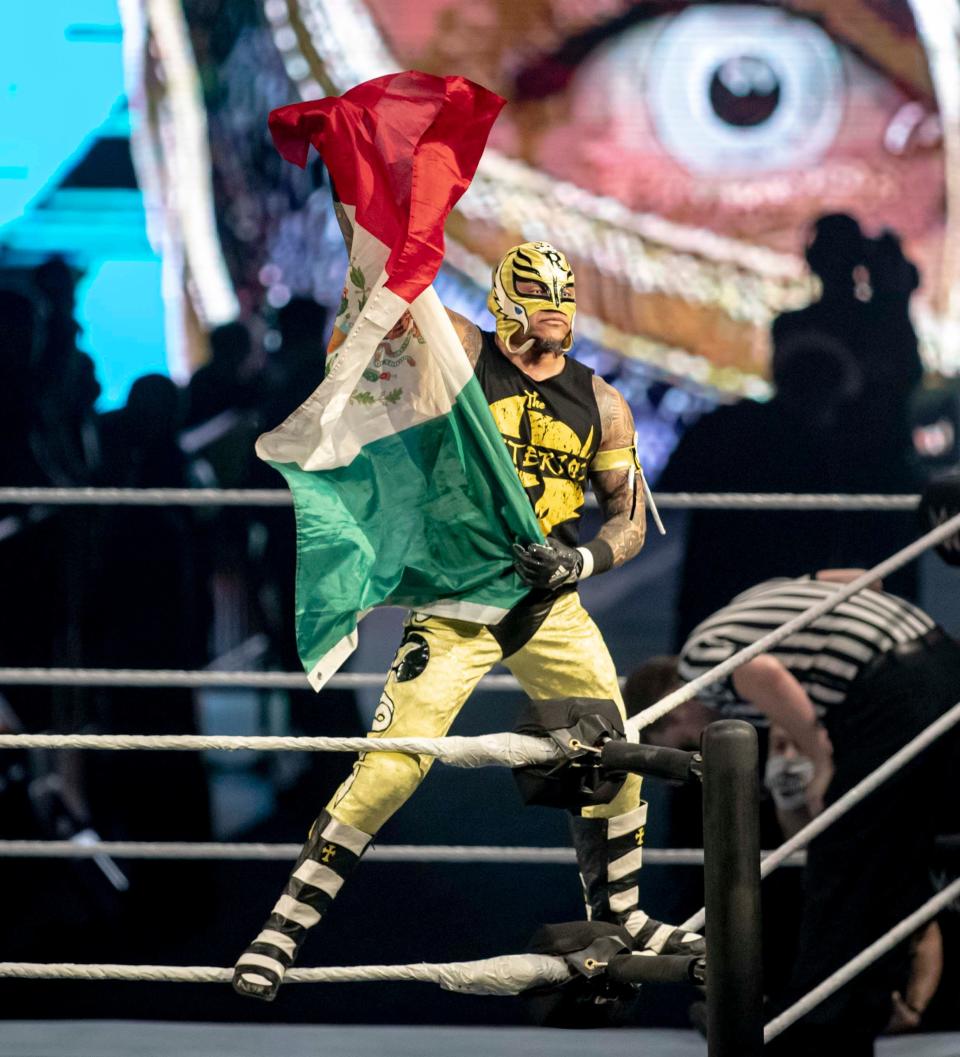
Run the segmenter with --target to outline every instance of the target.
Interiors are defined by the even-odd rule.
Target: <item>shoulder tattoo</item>
[[[482,345],[482,338],[480,329],[472,322],[453,310],[447,309],[447,313],[462,344],[468,359],[472,366],[476,366],[479,359]]]

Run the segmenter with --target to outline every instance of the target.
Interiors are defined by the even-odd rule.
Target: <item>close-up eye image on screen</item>
[[[0,46],[0,854],[9,913],[0,922],[0,1057],[960,1057],[960,526],[960,0],[38,0],[6,11]]]

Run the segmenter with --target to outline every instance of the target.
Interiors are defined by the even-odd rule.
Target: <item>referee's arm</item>
[[[813,761],[815,769],[814,776],[808,788],[808,801],[811,809],[815,814],[822,810],[822,799],[833,773],[831,743],[826,731],[819,723],[813,704],[803,687],[774,655],[764,654],[742,665],[733,673],[732,682],[737,695],[786,731],[801,752]]]

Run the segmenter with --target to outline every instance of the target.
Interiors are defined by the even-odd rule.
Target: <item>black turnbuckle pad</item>
[[[648,953],[634,952],[627,954],[619,953],[609,960],[605,971],[613,982],[636,985],[662,983],[691,983],[702,986],[706,977],[706,959],[701,956],[671,955],[657,955]]]
[[[619,957],[630,956],[632,949],[632,938],[624,927],[609,922],[581,920],[541,926],[531,939],[528,948],[531,953],[561,956],[573,971],[581,977],[589,979],[605,975],[608,964]],[[632,982],[624,980],[617,982],[627,984]]]
[[[608,922],[578,921],[543,926],[532,938],[528,947],[531,952],[562,957],[572,971],[571,978],[563,983],[528,989],[523,996],[530,1017],[538,1024],[559,1027],[607,1027],[629,1022],[638,987],[644,983],[702,983],[705,977],[705,963],[703,957],[643,954],[632,952],[632,940],[625,928]]]
[[[680,782],[689,782],[702,778],[702,758],[701,753],[618,740],[609,740],[601,747],[600,764],[605,770],[634,772],[649,777]]]
[[[615,740],[622,741],[625,737],[623,724],[617,705],[612,700],[577,698],[528,701],[518,717],[514,732],[525,735],[548,738],[562,751],[564,757],[555,763],[515,768],[513,773],[524,803],[558,807],[576,811],[585,806],[608,803],[617,795],[626,777],[624,772],[600,767],[602,747]]]
[[[575,921],[542,926],[531,939],[528,949],[533,953],[561,956],[575,972],[589,980],[605,974],[612,983],[635,986],[646,983],[687,983],[702,984],[705,978],[705,957],[692,955],[665,955],[633,951],[631,935],[621,926],[601,921]]]
[[[592,978],[606,972],[608,965],[617,958],[629,956],[630,952],[624,948],[622,939],[616,935],[601,935],[583,950],[572,951],[564,955],[568,965],[586,978]],[[622,980],[623,983],[632,983],[632,981]]]
[[[562,983],[530,988],[521,995],[529,1019],[537,1025],[566,1028],[596,1028],[617,1026],[629,1021],[637,993],[636,985],[611,981],[605,969],[610,960],[630,953],[632,940],[623,927],[604,922],[576,921],[543,926],[533,936],[528,946],[530,953],[558,956],[565,960],[571,971],[570,978]]]

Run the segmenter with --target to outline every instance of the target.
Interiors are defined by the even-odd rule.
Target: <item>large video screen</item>
[[[491,265],[506,247],[526,239],[549,238],[566,251],[578,272],[578,333],[585,348],[642,367],[645,375],[722,399],[769,394],[770,323],[778,313],[804,306],[818,294],[803,257],[813,219],[825,213],[848,212],[860,222],[867,246],[889,227],[923,276],[912,307],[928,367],[955,374],[959,357],[950,338],[960,300],[956,189],[944,176],[958,147],[957,115],[942,108],[956,97],[960,68],[949,66],[954,0],[787,0],[755,3],[603,0],[260,0],[242,25],[236,4],[187,5],[196,52],[203,58],[220,233],[230,271],[244,307],[297,292],[335,299],[342,267],[322,178],[305,183],[278,164],[266,136],[264,116],[271,106],[343,91],[361,81],[403,68],[469,76],[507,99],[474,183],[448,222],[448,250],[442,294],[463,312],[481,312]],[[940,63],[929,60],[925,41],[941,24]]]
[[[604,0],[477,3],[473,0],[366,0],[365,4],[302,0],[285,8],[288,21],[309,28],[326,76],[339,82],[375,73],[379,63],[466,75],[503,94],[509,100],[493,132],[487,162],[451,229],[466,254],[487,263],[515,238],[550,235],[575,258],[588,335],[621,352],[685,371],[721,389],[751,392],[750,378],[765,375],[770,316],[812,296],[801,257],[812,218],[827,212],[851,212],[869,237],[893,227],[924,276],[920,299],[931,313],[937,312],[946,220],[943,133],[930,66],[908,0],[789,0],[783,3],[670,3]]]

